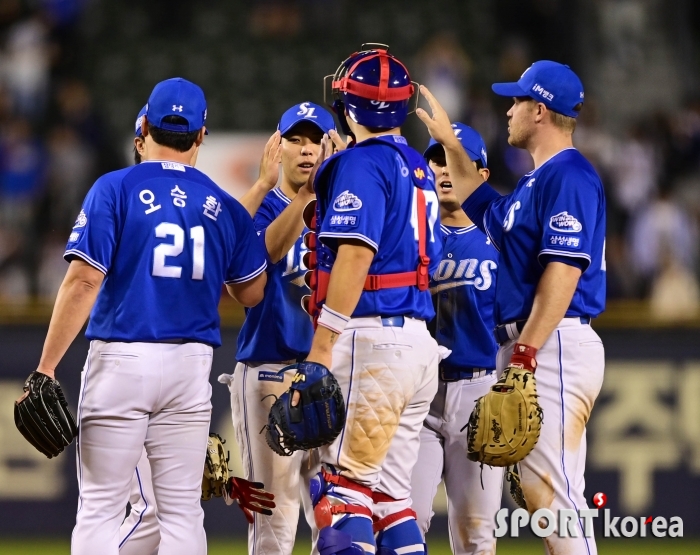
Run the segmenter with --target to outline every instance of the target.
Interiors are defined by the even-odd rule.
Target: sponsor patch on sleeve
[[[68,242],[71,243],[77,242],[80,237],[81,233],[82,232],[80,232],[75,231],[71,233],[69,237]]]
[[[73,227],[73,229],[75,229],[82,228],[86,226],[88,220],[84,210],[81,209],[80,213],[79,214]]]
[[[335,200],[333,204],[333,210],[340,212],[344,212],[356,210],[360,209],[362,206],[362,201],[355,195],[346,190],[339,195]]]
[[[359,221],[359,216],[355,215],[332,215],[330,219],[330,226],[351,227],[356,227]]]
[[[284,374],[270,371],[258,371],[258,380],[261,381],[284,382]]]
[[[582,229],[582,225],[574,215],[570,215],[566,210],[555,215],[550,218],[549,227],[554,231],[566,233],[579,233]]]
[[[547,236],[547,244],[551,247],[561,247],[572,250],[580,250],[581,246],[581,238],[573,236],[555,235],[551,234]]]

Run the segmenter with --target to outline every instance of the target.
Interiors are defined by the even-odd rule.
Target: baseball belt
[[[497,326],[494,330],[494,336],[497,343],[501,345],[509,341],[518,339],[524,327],[527,320],[518,320]],[[578,319],[583,324],[590,324],[592,318],[580,316],[582,317],[568,317],[563,319]]]

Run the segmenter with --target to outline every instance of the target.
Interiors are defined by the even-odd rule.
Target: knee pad
[[[329,526],[320,530],[317,544],[317,548],[320,555],[366,555],[364,550],[352,542],[352,536],[347,533]]]
[[[393,507],[395,512],[391,512],[382,518],[373,517],[373,530],[376,535],[377,547],[377,555],[396,555],[408,547],[415,548],[411,552],[420,552],[419,546],[423,547],[423,552],[427,551],[423,537],[416,521],[416,513],[410,508],[397,509],[396,505],[401,506],[403,500],[397,500],[385,494],[374,492],[374,502],[386,504],[385,509]]]

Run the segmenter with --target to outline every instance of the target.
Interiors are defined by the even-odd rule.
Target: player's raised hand
[[[432,138],[444,145],[449,142],[454,141],[458,141],[452,128],[450,120],[447,113],[427,87],[421,84],[420,89],[421,94],[425,97],[430,107],[431,115],[421,107],[416,110],[416,114],[419,118],[426,126]]]
[[[281,160],[281,152],[282,148],[281,141],[281,134],[278,130],[270,137],[265,146],[262,158],[260,164],[260,168],[258,181],[265,185],[270,191],[274,188],[279,178],[279,167]]]
[[[327,132],[332,142],[333,152],[339,152],[344,150],[347,148],[347,144],[336,130],[332,129]]]

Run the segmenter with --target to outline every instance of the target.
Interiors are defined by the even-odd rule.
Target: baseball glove
[[[297,372],[290,389],[279,397],[271,407],[266,428],[266,440],[271,449],[281,456],[290,456],[296,450],[307,450],[332,443],[342,430],[345,424],[345,404],[339,384],[334,377],[325,366],[311,362],[303,362],[283,368],[280,373],[296,367]],[[295,391],[300,393],[300,400],[297,406],[292,406],[292,398]]]
[[[207,442],[207,448],[202,483],[202,489],[201,500],[206,501],[213,497],[222,497],[229,478],[229,470],[228,465],[229,459],[229,455],[224,449],[223,444],[226,442],[217,433],[210,433]]]
[[[516,504],[521,508],[527,510],[527,505],[525,500],[520,478],[518,466],[516,465],[508,468],[505,477],[510,484],[510,494]]]
[[[25,393],[15,402],[14,411],[14,416],[16,427],[29,443],[49,458],[57,457],[78,435],[78,429],[74,418],[69,409],[59,382],[45,374],[35,371],[30,374],[25,383],[23,389]]]
[[[207,443],[207,449],[202,484],[202,500],[206,501],[214,497],[224,497],[226,504],[230,505],[234,502],[238,503],[248,522],[252,524],[254,520],[252,512],[258,512],[270,516],[272,513],[271,509],[275,508],[274,495],[266,491],[262,483],[248,481],[242,478],[229,477],[229,471],[228,464],[230,456],[223,446],[225,440],[215,433],[210,433]]]
[[[543,417],[542,409],[537,400],[536,384],[534,373],[530,370],[511,365],[505,369],[502,376],[486,395],[479,398],[467,424],[467,456],[470,460],[494,466],[504,467],[516,464],[526,457],[537,443],[540,434]]]

